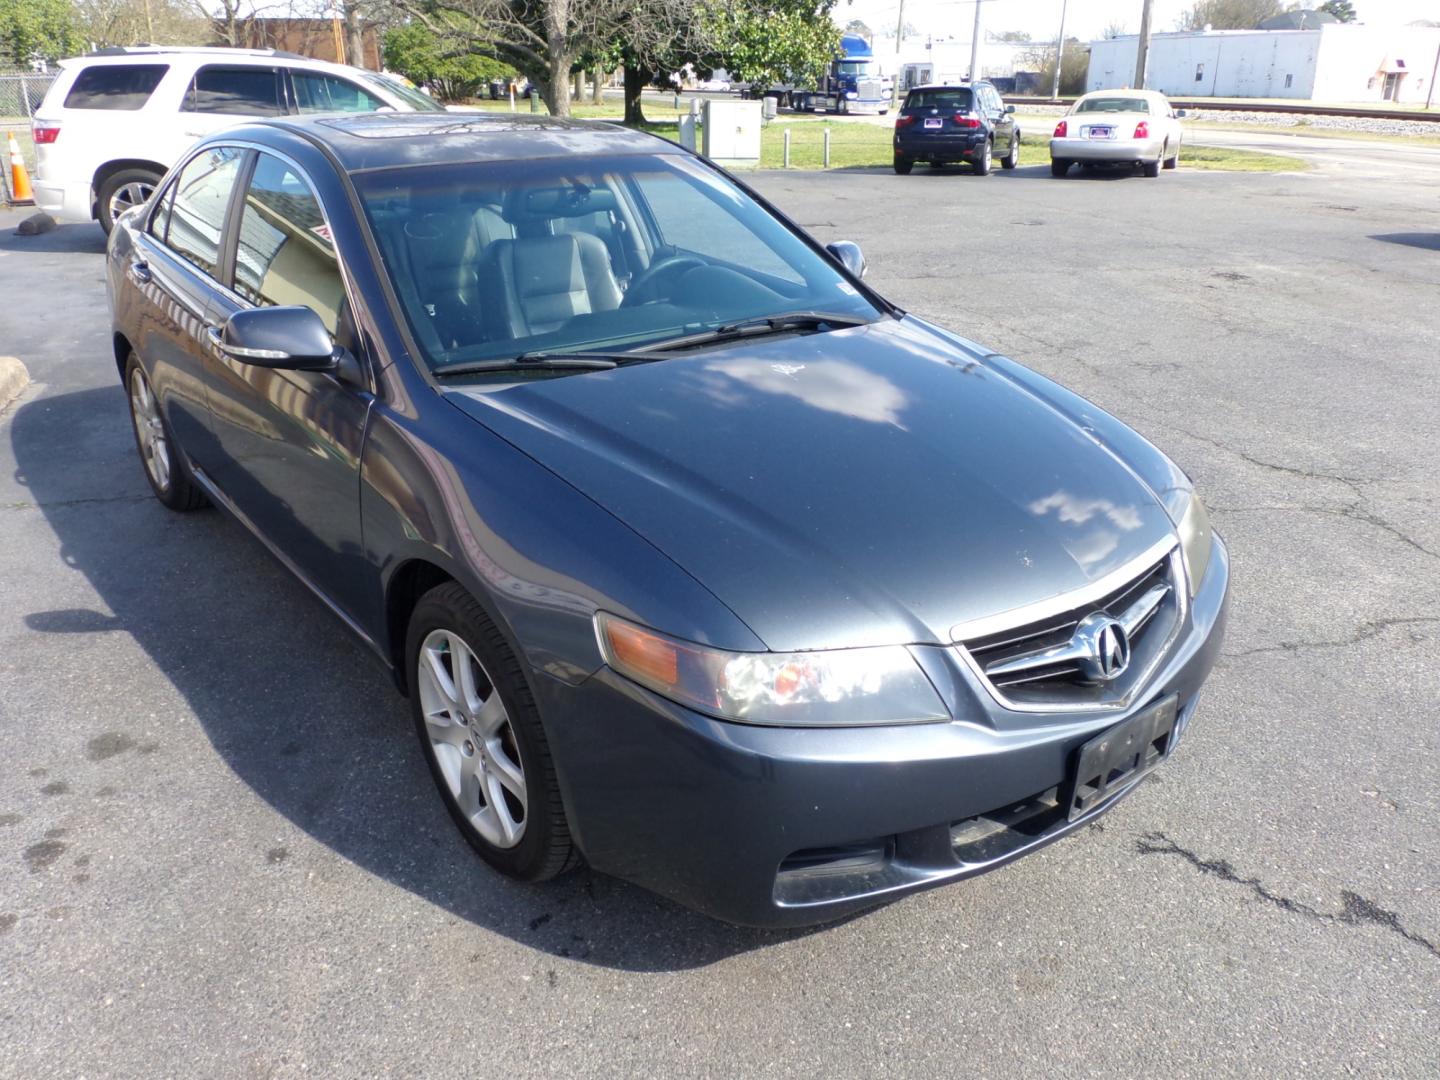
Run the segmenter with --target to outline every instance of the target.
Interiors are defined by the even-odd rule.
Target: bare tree
[[[1208,25],[1214,29],[1253,29],[1262,21],[1284,12],[1287,6],[1284,0],[1199,0],[1180,16],[1178,29],[1191,31],[1202,29]]]

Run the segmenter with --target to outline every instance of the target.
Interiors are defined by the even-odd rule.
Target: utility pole
[[[1065,35],[1066,13],[1069,0],[1062,0],[1062,8],[1059,32],[1057,44],[1054,76],[1053,74],[1051,100],[1059,99],[1059,95]]]
[[[978,69],[981,26],[981,9],[982,0],[974,0],[975,6],[975,17],[972,38],[972,45],[969,76],[971,83],[981,77]]]
[[[1137,52],[1137,63],[1134,84],[1134,89],[1143,89],[1145,85],[1145,79],[1151,35],[1151,12],[1153,0],[1143,0],[1143,5]]]
[[[899,11],[897,19],[897,26],[895,52],[895,65],[896,69],[892,74],[892,89],[891,108],[898,110],[901,85],[901,66],[900,58],[903,36],[905,0],[899,0]]]
[[[1425,107],[1428,110],[1431,106],[1434,94],[1434,84],[1437,74],[1440,73],[1440,47],[1437,47],[1436,59],[1432,69],[1432,75],[1427,93],[1427,97]]]
[[[150,0],[145,0],[144,4],[144,8],[147,30],[147,44],[155,44],[155,38],[153,24],[153,19]]]

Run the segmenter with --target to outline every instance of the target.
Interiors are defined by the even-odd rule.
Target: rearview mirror
[[[853,276],[857,278],[863,278],[866,272],[866,262],[860,247],[857,243],[846,241],[837,241],[827,245],[826,250]]]
[[[208,333],[215,348],[228,357],[250,365],[278,369],[301,370],[332,370],[337,366],[339,354],[324,323],[315,311],[305,306],[271,306],[236,311],[221,328],[210,328]]]

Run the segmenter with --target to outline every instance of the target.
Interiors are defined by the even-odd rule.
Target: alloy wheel
[[[171,479],[171,464],[169,444],[155,397],[142,370],[137,364],[132,371],[130,381],[130,399],[133,419],[143,461],[151,479],[157,489],[163,492],[169,488]]]
[[[527,792],[525,775],[510,717],[494,683],[471,648],[455,632],[442,628],[430,632],[421,644],[417,661],[417,685],[431,751],[449,790],[467,821],[483,840],[501,850],[515,847],[524,835],[527,821]]]
[[[116,220],[128,210],[147,201],[153,193],[155,185],[141,181],[132,181],[120,186],[111,196],[108,206],[111,221]]]

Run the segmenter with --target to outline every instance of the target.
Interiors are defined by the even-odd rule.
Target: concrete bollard
[[[791,129],[788,125],[783,132],[783,167],[789,169],[791,161]]]
[[[828,169],[830,165],[831,128],[827,125],[824,129],[823,136],[823,168]]]

